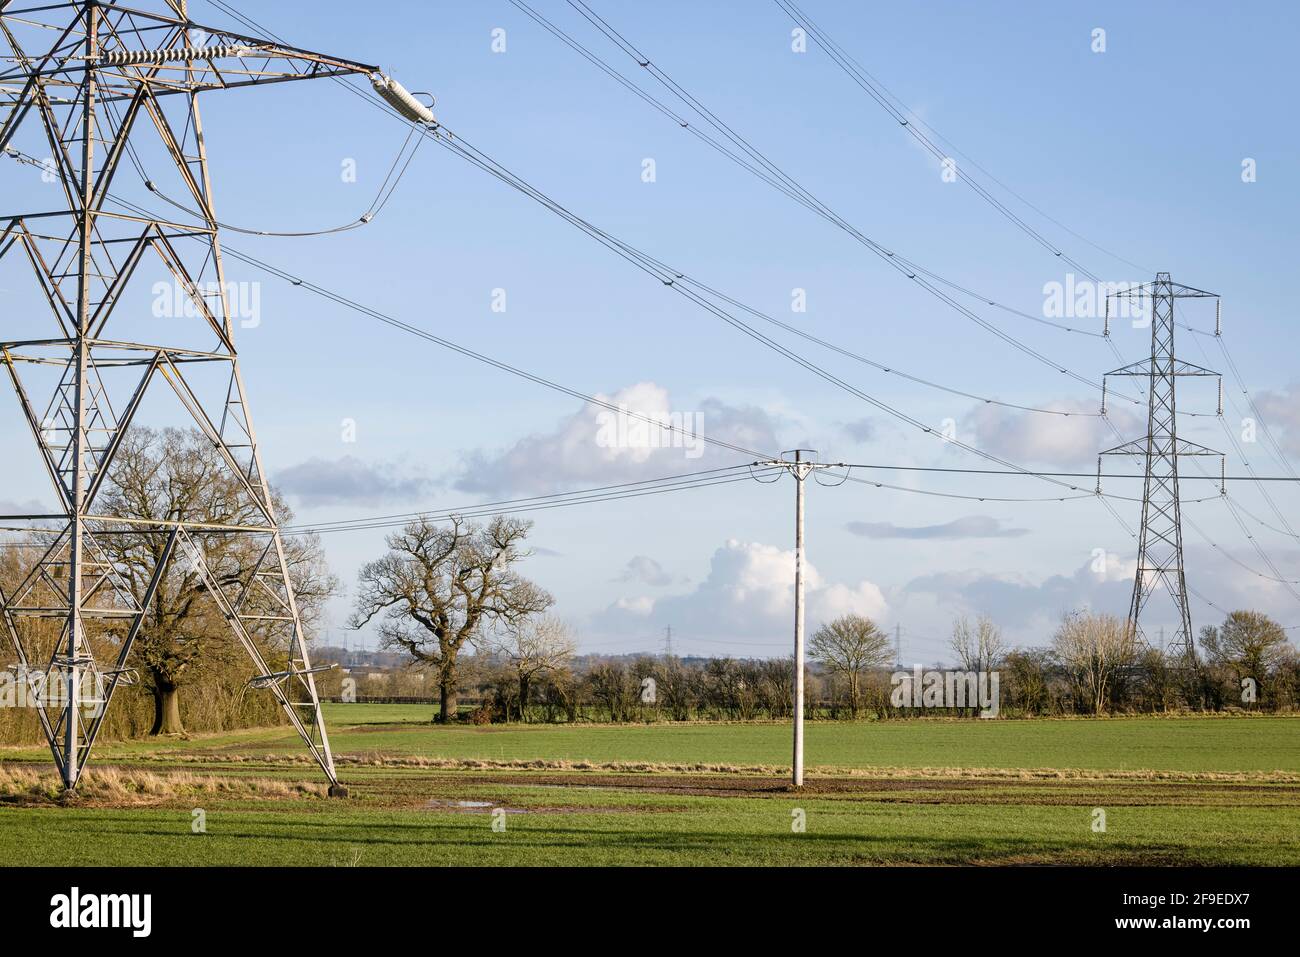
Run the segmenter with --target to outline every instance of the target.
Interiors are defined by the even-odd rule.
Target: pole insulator
[[[412,121],[427,125],[434,125],[436,121],[432,110],[418,100],[398,82],[382,74],[377,73],[371,77],[372,86],[379,95],[402,116]]]
[[[188,47],[153,50],[133,50],[117,49],[99,55],[97,61],[100,66],[125,66],[240,56],[248,56],[253,51],[245,45],[223,45],[211,47]]]

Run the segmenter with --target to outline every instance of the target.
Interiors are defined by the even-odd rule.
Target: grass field
[[[291,792],[285,782],[320,782],[292,733],[276,728],[175,740],[105,744],[98,753],[83,796],[60,805],[50,788],[11,779],[41,769],[48,756],[36,748],[0,751],[0,859],[12,863],[376,865],[1044,863],[1300,864],[1300,719],[1279,717],[1010,721],[920,721],[808,725],[808,786],[798,794],[787,788],[789,726],[777,724],[610,726],[435,727],[423,706],[332,705],[328,715],[341,776],[352,791],[348,800],[326,799],[317,787]],[[97,794],[94,767],[123,771],[123,779]],[[193,810],[204,810],[207,833],[192,834]],[[1098,808],[1105,813],[1105,831],[1093,830]]]

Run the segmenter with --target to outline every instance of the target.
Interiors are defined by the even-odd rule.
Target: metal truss
[[[1151,596],[1161,591],[1171,599],[1178,622],[1176,633],[1165,649],[1171,660],[1195,666],[1196,659],[1185,574],[1178,469],[1179,459],[1186,456],[1219,456],[1222,475],[1223,454],[1177,436],[1176,383],[1181,376],[1219,376],[1215,372],[1175,358],[1175,301],[1182,298],[1218,298],[1215,294],[1173,283],[1169,273],[1157,273],[1155,281],[1112,295],[1151,301],[1151,356],[1106,374],[1148,379],[1148,422],[1146,435],[1099,453],[1103,455],[1141,456],[1145,462],[1143,500],[1136,572],[1128,619],[1130,627],[1147,646],[1151,644],[1140,623]]]
[[[0,356],[59,506],[53,514],[0,516],[5,528],[28,528],[50,540],[23,550],[31,567],[13,592],[1,594],[4,629],[37,701],[39,717],[65,788],[75,789],[118,685],[130,682],[131,651],[161,582],[171,569],[196,576],[259,671],[255,684],[273,693],[336,791],[339,787],[290,571],[247,400],[235,344],[198,93],[349,74],[379,75],[375,67],[198,25],[188,20],[186,0],[170,0],[155,13],[112,2],[32,3],[0,2],[0,103],[0,152],[27,134],[49,158],[44,165],[59,198],[56,207],[0,214],[0,259],[26,259],[53,317],[49,337],[0,342]],[[251,506],[242,522],[98,511],[97,502],[116,455],[147,394],[168,393],[204,436]],[[109,192],[143,136],[163,155],[193,215],[159,218],[138,206],[120,202]],[[114,335],[130,311],[131,280],[151,268],[168,276],[186,307],[166,330],[178,341],[156,344]],[[158,535],[156,565],[147,584],[129,582],[104,545],[107,535]],[[221,567],[213,543],[227,536],[248,536],[256,562],[237,570]],[[212,372],[224,386],[206,394],[194,379]],[[42,641],[53,650],[32,659]]]

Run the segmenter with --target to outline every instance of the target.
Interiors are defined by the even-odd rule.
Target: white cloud
[[[654,599],[647,596],[629,598],[620,598],[615,602],[613,607],[619,611],[624,612],[640,617],[650,616],[654,609]]]
[[[492,494],[543,494],[590,484],[614,483],[702,470],[743,460],[743,454],[706,443],[701,434],[745,448],[765,452],[779,448],[771,415],[756,406],[733,406],[714,398],[705,399],[694,409],[675,408],[666,389],[652,382],[642,382],[598,398],[632,414],[624,415],[589,404],[563,419],[553,431],[526,436],[505,450],[494,453],[478,450],[466,456],[454,485],[461,491]],[[675,427],[671,429],[649,425],[642,416]]]
[[[643,596],[618,600],[598,616],[597,625],[613,632],[643,627],[647,616],[672,625],[684,634],[759,641],[788,637],[793,625],[793,581],[795,558],[793,550],[731,539],[714,552],[707,577],[690,592],[654,599]],[[888,610],[882,590],[869,580],[851,584],[827,582],[811,563],[805,565],[806,620],[810,631],[824,621],[851,612],[879,619]]]
[[[1041,408],[1071,413],[1067,416],[1028,412],[987,404],[977,406],[965,416],[957,438],[1017,464],[1045,465],[1051,467],[1074,467],[1095,462],[1098,453],[1135,436],[1141,425],[1128,411],[1111,409],[1109,417],[1123,437],[1119,438],[1098,414],[1100,402],[1062,400],[1041,404]]]

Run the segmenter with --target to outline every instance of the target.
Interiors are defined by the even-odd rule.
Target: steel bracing
[[[1144,461],[1144,485],[1136,571],[1128,620],[1137,637],[1149,647],[1151,643],[1142,627],[1142,615],[1152,597],[1160,592],[1170,598],[1176,618],[1176,633],[1164,649],[1171,660],[1194,664],[1196,659],[1185,575],[1179,484],[1179,459],[1188,456],[1218,456],[1222,464],[1222,454],[1177,436],[1176,381],[1183,376],[1219,376],[1214,372],[1175,357],[1175,302],[1182,298],[1218,298],[1212,293],[1173,283],[1169,273],[1157,273],[1156,280],[1112,295],[1150,302],[1151,356],[1106,374],[1147,379],[1148,417],[1146,435],[1100,453],[1138,457]]]
[[[26,260],[48,310],[44,333],[0,343],[0,356],[58,506],[52,513],[0,516],[5,528],[30,527],[42,544],[17,550],[31,559],[17,585],[1,595],[5,630],[38,704],[38,714],[65,788],[75,789],[118,685],[129,681],[132,648],[160,585],[168,574],[194,575],[258,670],[257,685],[273,693],[333,786],[338,784],[287,557],[254,428],[235,343],[231,288],[225,278],[198,94],[353,73],[376,75],[377,68],[192,23],[183,0],[169,0],[155,12],[111,2],[0,4],[0,43],[9,48],[0,68],[0,149],[39,150],[47,183],[5,198],[22,211],[0,212],[0,260]],[[143,404],[162,391],[201,433],[245,500],[239,518],[148,514],[127,508],[101,509],[103,489],[121,445]],[[128,160],[139,169],[136,149],[144,139],[163,161],[189,212],[159,216],[110,194]],[[141,323],[132,281],[153,273],[167,276],[184,308],[155,327],[164,345],[117,329]],[[153,536],[155,565],[146,581],[126,577],[105,545],[116,534]],[[218,542],[242,535],[252,559],[230,567]],[[31,317],[8,314],[7,330]]]

